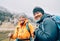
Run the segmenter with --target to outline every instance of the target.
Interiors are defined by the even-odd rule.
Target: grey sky
[[[42,7],[45,11],[46,12],[51,14],[60,15],[60,0],[0,0],[0,6],[2,6],[6,8],[11,12],[19,12],[17,13],[21,12],[25,12],[28,16],[32,16],[32,9],[37,6],[38,6]]]

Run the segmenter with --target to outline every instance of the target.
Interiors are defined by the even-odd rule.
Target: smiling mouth
[[[35,16],[35,18],[39,18],[41,16]]]

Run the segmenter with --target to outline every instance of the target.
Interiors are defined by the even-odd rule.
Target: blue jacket
[[[35,34],[36,36],[35,41],[57,41],[58,35],[58,30],[57,26],[54,21],[50,18],[47,17],[52,17],[50,15],[46,14],[44,14],[41,19],[41,20],[36,23],[39,23],[39,27],[35,30]],[[42,21],[46,18],[49,18],[44,21],[44,22]],[[43,26],[44,30],[42,28],[42,24],[44,27]],[[43,22],[43,25],[42,23]]]

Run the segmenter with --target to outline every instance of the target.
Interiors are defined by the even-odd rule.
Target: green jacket
[[[35,41],[57,41],[57,37],[58,37],[58,29],[57,26],[54,21],[51,18],[49,18],[50,17],[50,15],[46,14],[43,15],[43,17],[41,18],[41,20],[36,23],[39,23],[39,27],[35,30],[35,35],[36,35]],[[43,25],[44,30],[42,29],[42,25]],[[45,18],[47,18],[46,20]],[[42,24],[42,22],[44,23]],[[44,19],[45,19],[45,20]],[[43,21],[44,21],[44,22]]]

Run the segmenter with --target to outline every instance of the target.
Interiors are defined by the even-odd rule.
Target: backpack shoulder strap
[[[26,29],[30,32],[29,26],[28,25],[28,21],[26,24]]]
[[[26,26],[26,27],[29,32],[31,37],[31,34],[30,29],[28,24],[30,23],[28,22],[27,21]]]

